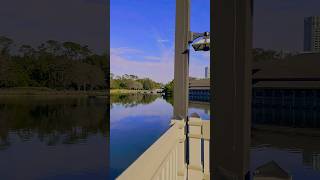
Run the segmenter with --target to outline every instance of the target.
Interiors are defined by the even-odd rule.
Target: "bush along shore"
[[[0,96],[20,95],[24,96],[27,95],[43,95],[66,96],[87,96],[91,97],[96,96],[107,96],[109,93],[106,91],[101,90],[87,91],[66,90],[57,90],[44,87],[17,87],[13,88],[4,88],[0,89]]]

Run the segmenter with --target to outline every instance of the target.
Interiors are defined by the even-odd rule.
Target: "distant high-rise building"
[[[209,79],[210,77],[210,68],[209,67],[205,67],[205,79]]]
[[[309,17],[305,18],[304,23],[304,51],[311,52],[320,52],[320,16],[311,16],[313,17]]]

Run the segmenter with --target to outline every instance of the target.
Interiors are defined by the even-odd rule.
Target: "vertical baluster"
[[[156,180],[161,180],[159,172],[157,172],[157,174],[151,179]]]
[[[172,176],[173,172],[173,164],[172,166],[173,160],[173,151],[174,153],[173,149],[170,153],[170,159],[169,163],[170,161],[169,166],[169,178],[172,179],[174,178]]]
[[[167,161],[166,164],[166,179],[170,179],[170,155],[167,160],[165,161]]]
[[[203,121],[202,124],[203,124],[202,129],[203,133],[202,131],[204,142],[204,174],[204,178],[205,180],[209,180],[210,178],[210,160],[210,149],[209,151],[210,143],[209,145],[210,139],[210,121]]]
[[[174,154],[174,180],[177,180],[177,149],[178,145],[177,147],[178,144],[177,144],[174,151],[175,151]]]
[[[185,154],[185,138],[186,140],[185,133],[185,120],[183,119],[184,120],[179,120],[177,121],[178,125],[178,144],[177,161],[177,172],[178,180],[186,180],[187,175],[186,172]]]
[[[188,133],[189,141],[189,157],[188,174],[188,178],[191,179],[202,179],[203,177],[203,168],[201,158],[201,152],[202,154],[201,148],[202,128],[202,121],[199,116],[198,114],[194,113],[190,116],[188,123],[189,127],[189,135]]]
[[[161,167],[161,180],[166,180],[165,172],[166,168],[165,167]]]

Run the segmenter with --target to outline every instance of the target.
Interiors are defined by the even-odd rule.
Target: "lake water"
[[[172,116],[173,109],[172,104],[172,100],[166,100],[159,96],[141,95],[130,96],[124,95],[111,97],[112,105],[110,115],[111,119],[110,134],[110,166],[111,178],[115,178],[129,166],[133,162],[169,128],[169,121]],[[294,180],[320,180],[320,137],[305,135],[294,135],[281,132],[274,132],[266,130],[254,129],[252,132],[252,143],[250,151],[250,166],[251,172],[260,166],[273,160],[284,169],[291,174]],[[209,119],[210,115],[210,107],[209,103],[203,102],[191,101],[189,105],[189,113],[197,112],[203,119]],[[271,122],[265,120],[260,125],[268,124],[267,128],[273,125],[279,126],[272,118]],[[255,115],[254,120],[260,117],[254,112],[261,111],[261,108],[266,109],[265,107],[255,107],[253,110]],[[303,113],[304,108],[299,112],[294,112],[298,114]],[[292,128],[290,124],[284,128]],[[259,121],[252,124],[259,124]],[[318,110],[313,108],[313,112]],[[305,127],[307,132],[309,127]],[[266,112],[264,116],[268,115]],[[275,105],[273,108],[277,108]],[[315,131],[320,132],[320,130]]]
[[[172,100],[153,95],[136,94],[138,95],[111,95],[110,112],[110,140],[108,136],[109,105],[105,98],[57,97],[32,96],[10,97],[0,97],[0,179],[8,180],[15,179],[46,179],[50,180],[61,179],[113,179],[121,173],[169,128],[169,122],[173,112]],[[292,175],[294,180],[320,180],[320,137],[306,134],[296,134],[255,129],[252,132],[252,140],[250,164],[251,171],[267,162],[273,160]],[[284,127],[290,130],[297,126],[309,132],[310,124],[314,126],[318,123],[308,123],[308,115],[300,122],[296,120],[290,124],[286,121],[281,121],[286,123],[279,124],[273,118],[260,120],[259,115],[261,110],[263,116],[274,114],[272,109],[279,109],[275,106],[265,107],[254,107],[254,119],[255,123],[268,127]],[[189,113],[197,112],[204,119],[210,119],[210,103],[193,101],[189,105]],[[295,115],[305,112],[317,114],[317,107],[307,108],[303,107],[294,110]],[[317,122],[315,114],[310,122]],[[271,117],[279,118],[283,116],[275,115]],[[283,115],[284,119],[292,116]],[[282,114],[286,114],[284,109]],[[314,131],[319,132],[316,128]]]
[[[173,111],[171,100],[166,100],[159,96],[153,95],[119,95],[111,97],[111,105],[110,118],[111,122],[110,129],[110,162],[111,179],[115,178],[133,162],[169,128],[170,119],[171,119]],[[194,103],[190,109],[190,112],[196,112],[204,119],[209,119],[209,103]]]
[[[109,163],[108,158],[109,151],[108,146],[108,118],[109,114],[106,98],[100,98],[90,99],[86,98],[72,97],[18,96],[0,97],[0,180],[6,180],[21,179],[25,180],[34,179],[48,180],[93,179],[106,179],[108,175],[108,167]]]

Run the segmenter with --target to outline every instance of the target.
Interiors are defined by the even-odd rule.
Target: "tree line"
[[[253,62],[269,61],[272,60],[280,60],[294,56],[298,54],[297,52],[288,52],[272,50],[268,49],[270,50],[259,48],[255,48],[251,50],[253,51],[252,52]]]
[[[112,73],[111,72],[110,79],[110,88],[113,89],[119,89],[138,90],[150,90],[157,89],[161,88],[162,84],[160,83],[158,83],[149,78],[139,78],[138,76],[134,75],[130,75],[126,74],[121,76],[116,76]]]
[[[19,46],[11,39],[4,36],[0,36],[0,88],[23,87],[46,87],[59,90],[92,90],[107,89],[106,78],[109,71],[109,66],[106,53],[100,54],[94,53],[88,46],[73,42],[61,42],[53,40],[49,40],[40,44],[39,46],[35,47],[26,44]]]

